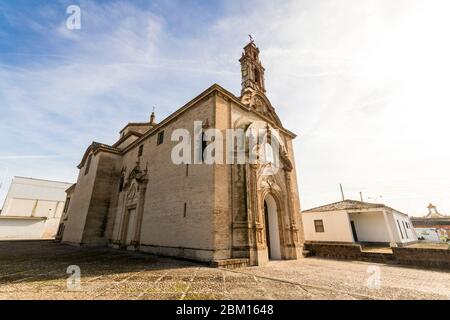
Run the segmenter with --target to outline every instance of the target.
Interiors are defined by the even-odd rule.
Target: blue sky
[[[393,0],[349,0],[342,2],[327,0],[288,0],[276,3],[268,0],[234,1],[32,1],[2,0],[0,4],[0,152],[0,203],[4,197],[12,175],[69,181],[76,181],[78,163],[87,145],[93,140],[112,144],[118,137],[118,131],[129,121],[145,121],[155,106],[158,119],[167,116],[213,83],[218,83],[238,95],[240,91],[240,70],[238,60],[249,33],[253,34],[259,47],[266,74],[267,93],[286,127],[299,135],[295,144],[302,206],[306,208],[339,200],[339,183],[343,183],[347,197],[357,199],[361,190],[366,200],[382,195],[382,202],[411,214],[423,215],[429,202],[435,203],[441,211],[450,212],[450,153],[447,140],[450,135],[448,123],[450,102],[448,83],[450,47],[446,39],[450,26],[446,15],[450,6],[447,1]],[[69,30],[65,27],[67,6],[74,4],[81,7],[81,30]]]

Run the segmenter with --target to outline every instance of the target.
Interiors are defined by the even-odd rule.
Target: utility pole
[[[342,197],[342,201],[346,200],[345,199],[343,188],[341,183],[340,185],[340,189]]]
[[[363,199],[362,192],[358,192],[360,193],[360,198],[361,202],[365,201]]]

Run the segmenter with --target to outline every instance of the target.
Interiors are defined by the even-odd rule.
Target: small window
[[[323,233],[324,231],[324,227],[323,220],[314,220],[315,230],[315,231],[319,233]]]
[[[255,76],[255,81],[259,86],[260,84],[260,75],[259,71],[255,68],[254,72]]]
[[[164,141],[164,131],[162,131],[158,133],[157,140],[157,145],[161,145]]]
[[[183,216],[184,217],[188,216],[187,215],[187,203],[184,203]]]
[[[63,212],[66,213],[68,209],[70,201],[70,197],[69,196],[66,200],[64,207]]]
[[[138,153],[138,157],[141,157],[143,153],[143,147],[145,146],[141,145],[139,147]]]
[[[397,221],[398,229],[399,229],[401,236],[402,239],[404,239],[404,237],[400,224],[398,220]]]
[[[186,164],[186,176],[189,176],[189,164]]]
[[[405,233],[406,238],[408,239],[408,234],[406,228],[405,222],[403,220],[402,222]]]
[[[89,172],[90,167],[92,159],[92,154],[90,154],[87,160],[85,171],[84,175],[85,174],[86,176]]]

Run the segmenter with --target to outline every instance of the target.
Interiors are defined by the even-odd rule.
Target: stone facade
[[[250,265],[260,265],[266,263],[270,257],[278,259],[297,259],[302,257],[303,236],[295,165],[292,142],[296,135],[283,127],[272,105],[265,95],[264,70],[259,59],[259,50],[252,41],[245,48],[241,59],[242,81],[241,97],[237,97],[216,83],[158,124],[153,113],[149,122],[128,124],[121,132],[120,139],[112,146],[94,142],[86,151],[79,166],[79,175],[75,190],[71,190],[71,197],[62,237],[64,243],[79,245],[107,245],[130,250],[136,250],[209,262],[215,261],[216,265],[227,264],[222,260],[247,259]],[[280,146],[279,156],[281,169],[272,175],[262,174],[265,166],[261,163],[223,164],[174,164],[171,160],[171,153],[177,142],[171,140],[172,132],[181,128],[188,130],[194,137],[194,121],[201,121],[203,129],[216,128],[225,137],[228,129],[247,129],[252,126],[262,126],[275,134]],[[222,151],[223,159],[237,157],[238,147],[231,151],[224,147]],[[192,153],[198,152],[193,142]]]

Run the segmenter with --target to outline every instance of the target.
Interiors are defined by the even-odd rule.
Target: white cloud
[[[0,128],[4,134],[0,156],[41,155],[58,157],[46,162],[29,159],[2,159],[11,174],[25,175],[41,174],[52,179],[75,179],[77,162],[92,139],[112,144],[118,131],[126,122],[146,119],[154,105],[160,118],[167,115],[215,81],[238,94],[240,89],[239,58],[248,33],[253,34],[261,50],[261,59],[266,68],[266,82],[269,95],[286,127],[299,134],[296,144],[296,155],[303,208],[339,199],[338,183],[343,182],[349,197],[358,198],[361,190],[367,196],[383,195],[386,202],[402,211],[417,212],[433,201],[450,213],[450,173],[447,169],[450,152],[447,147],[449,106],[446,84],[450,68],[448,60],[450,45],[445,41],[449,23],[445,15],[450,7],[445,1],[417,1],[349,0],[344,3],[329,0],[313,1],[290,0],[280,4],[272,1],[224,2],[222,14],[206,25],[195,26],[199,20],[179,12],[170,13],[187,20],[195,32],[174,32],[166,17],[142,9],[130,2],[97,3],[82,0],[82,30],[70,31],[64,28],[64,18],[56,24],[29,21],[31,28],[49,38],[49,44],[57,48],[44,57],[38,54],[29,65],[17,67],[0,65],[0,104],[6,116],[0,119]],[[23,13],[7,17],[12,24],[22,20]],[[55,18],[59,13],[46,8],[45,14]],[[19,54],[36,54],[32,51]]]

